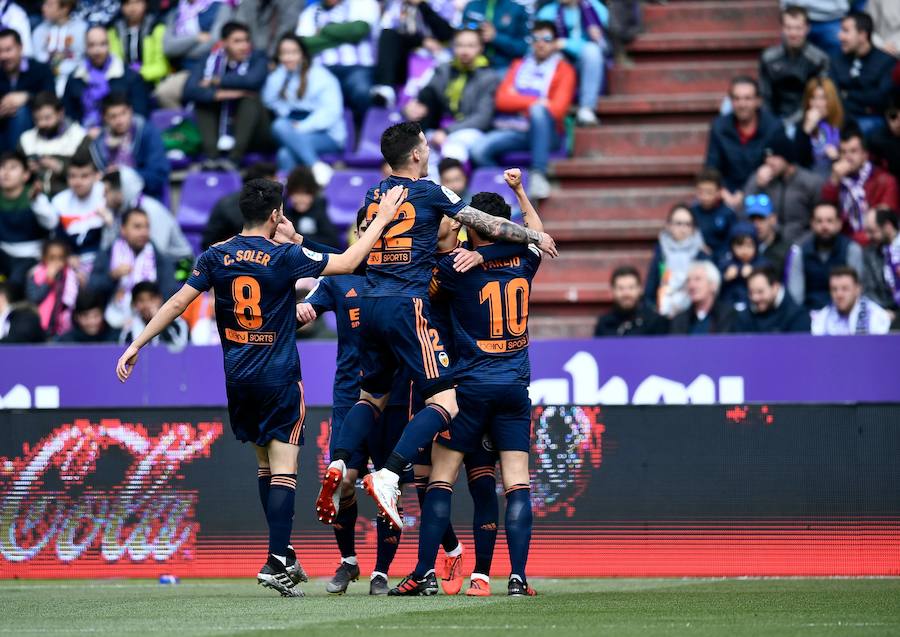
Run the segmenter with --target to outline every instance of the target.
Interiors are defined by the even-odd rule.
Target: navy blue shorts
[[[305,407],[302,381],[283,385],[226,385],[226,390],[231,427],[236,438],[242,442],[250,442],[260,446],[266,446],[272,439],[287,443],[302,446],[304,441],[304,431]]]
[[[360,366],[362,370],[361,388],[372,395],[380,396],[390,392],[394,382],[395,373],[402,367],[406,369],[418,392],[425,398],[452,387],[454,383],[450,358],[444,348],[442,340],[437,330],[428,324],[428,301],[417,297],[364,297],[361,301]]]
[[[451,423],[447,434],[440,434],[435,440],[445,447],[464,453],[472,453],[482,449],[486,434],[496,451],[529,451],[531,432],[531,403],[526,385],[468,384],[457,386],[458,414]]]

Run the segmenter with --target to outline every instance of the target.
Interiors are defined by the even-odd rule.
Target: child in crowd
[[[50,337],[60,336],[71,329],[72,312],[75,307],[79,286],[77,273],[67,264],[70,253],[68,243],[60,239],[50,239],[43,245],[41,262],[30,272],[26,292],[28,301],[37,306],[42,328]]]
[[[163,302],[162,294],[157,283],[150,281],[142,281],[134,285],[131,294],[131,301],[132,315],[123,329],[120,339],[120,344],[131,344],[144,329],[146,325],[161,309]],[[152,344],[156,345],[162,343],[175,350],[181,350],[187,345],[189,337],[189,327],[183,318],[179,317],[164,330],[160,335],[153,339]]]
[[[58,338],[56,342],[72,344],[115,343],[119,341],[119,330],[109,326],[104,319],[104,296],[97,292],[89,289],[84,289],[78,295],[75,303],[72,329]]]
[[[758,255],[756,228],[749,222],[739,222],[731,229],[730,238],[730,251],[723,260],[720,266],[723,276],[721,298],[725,303],[733,304],[737,311],[742,311],[747,308],[748,300],[747,282],[755,267],[764,265],[768,262]]]
[[[721,260],[727,252],[729,238],[732,226],[737,222],[737,215],[733,210],[723,203],[720,193],[722,184],[721,176],[716,169],[707,168],[700,173],[695,182],[696,201],[690,208],[696,225],[703,237],[704,242],[711,251],[714,262]]]
[[[85,52],[85,39],[87,24],[82,20],[71,16],[76,4],[76,0],[44,0],[42,7],[43,21],[37,26],[32,35],[34,47],[34,57],[39,61],[49,64],[55,76],[55,87],[57,96],[62,97],[68,77],[77,67]]]

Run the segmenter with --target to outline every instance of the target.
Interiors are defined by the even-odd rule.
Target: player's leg
[[[265,447],[254,445],[257,462],[258,492],[264,515],[267,508],[269,488],[270,484],[271,470],[269,464],[267,451]]]
[[[388,593],[393,596],[433,595],[437,593],[437,583],[434,567],[441,540],[450,519],[452,492],[463,458],[463,453],[437,444],[432,448],[432,459],[433,463],[430,481],[425,498],[420,522],[418,560],[414,571]]]
[[[437,574],[441,579],[441,586],[446,594],[458,594],[459,588],[455,586],[458,579],[461,588],[462,572],[464,565],[464,548],[454,530],[452,522],[448,522],[446,529],[440,543],[445,553],[443,570]],[[421,514],[424,509],[424,503],[431,471],[431,449],[432,445],[428,445],[419,455],[413,467],[414,483]]]
[[[466,455],[465,460],[469,489],[473,502],[473,531],[475,558],[475,563],[471,576],[470,588],[466,593],[470,596],[490,596],[490,581],[489,577],[496,541],[499,512],[496,491],[496,469],[497,455],[493,447],[487,448],[490,441],[485,437],[481,449]]]
[[[343,594],[347,589],[350,583],[358,580],[360,573],[355,544],[355,529],[358,516],[358,510],[355,483],[359,474],[358,468],[354,467],[349,469],[339,491],[340,502],[338,512],[333,524],[334,535],[341,555],[341,561],[332,578],[326,585],[326,591],[333,594]]]

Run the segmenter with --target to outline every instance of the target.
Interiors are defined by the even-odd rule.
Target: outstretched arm
[[[184,284],[182,288],[165,303],[140,334],[128,347],[117,362],[116,371],[119,380],[124,383],[129,377],[137,361],[137,355],[141,348],[162,332],[179,317],[201,292],[190,285]]]
[[[524,227],[510,221],[490,215],[471,206],[467,206],[456,214],[454,218],[463,224],[475,230],[480,235],[485,238],[524,244],[535,244],[539,249],[553,257],[559,256],[554,240],[548,234]]]
[[[512,168],[504,171],[504,178],[507,184],[513,191],[516,196],[523,215],[524,226],[532,229],[538,232],[544,232],[543,224],[537,212],[532,203],[528,198],[521,180],[521,170],[517,168]]]

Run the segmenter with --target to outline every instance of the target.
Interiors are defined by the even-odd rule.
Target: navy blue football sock
[[[398,549],[402,533],[400,529],[396,529],[380,515],[376,517],[377,537],[376,561],[374,571],[381,573],[387,574]]]
[[[267,509],[270,484],[271,472],[268,467],[258,467],[258,490],[260,501],[265,515]]]
[[[448,521],[447,526],[441,540],[441,545],[446,552],[452,551],[459,545],[459,541],[451,523]],[[420,507],[420,518],[424,510],[424,502],[427,491],[429,476],[416,476],[414,481],[416,488],[416,492]]]
[[[497,535],[497,524],[499,515],[494,467],[479,467],[469,472],[469,489],[473,502],[474,511],[473,518],[473,532],[475,556],[475,563],[473,571],[488,576],[491,567]]]
[[[507,504],[505,518],[505,528],[510,559],[512,575],[518,575],[522,581],[526,581],[525,571],[531,538],[533,520],[529,486],[525,484],[517,484],[506,491]]]
[[[416,414],[406,427],[393,452],[385,464],[385,468],[399,475],[404,472],[421,449],[425,448],[433,439],[437,433],[448,426],[451,420],[447,411],[438,405],[430,404]]]
[[[355,546],[355,530],[358,514],[357,498],[355,492],[349,496],[341,498],[338,513],[332,525],[334,533],[342,558],[352,557],[356,555]]]
[[[331,461],[340,460],[348,463],[354,450],[359,449],[374,427],[377,420],[382,413],[374,404],[367,400],[361,399],[352,407],[345,418],[334,446],[335,450],[331,457]]]
[[[266,516],[269,528],[269,553],[280,556],[286,556],[291,534],[294,511],[294,505],[297,479],[295,474],[273,474],[271,478],[266,511]]]
[[[420,579],[435,568],[435,563],[440,543],[449,522],[451,509],[452,487],[449,483],[437,481],[430,484],[425,498],[422,516],[420,522],[418,560],[414,573],[416,578]]]

